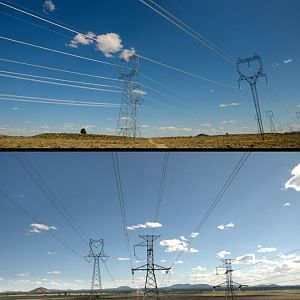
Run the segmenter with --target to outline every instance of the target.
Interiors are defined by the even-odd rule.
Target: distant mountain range
[[[167,287],[161,288],[159,289],[164,290],[211,290],[214,288],[210,285],[206,284],[175,284]],[[43,287],[39,287],[26,293],[35,294],[44,294],[57,293],[72,292],[76,293],[85,292],[89,292],[89,289],[75,290],[68,290],[48,289]],[[282,286],[275,284],[264,284],[256,286],[243,288],[245,290],[265,290],[280,289],[282,290],[287,288],[300,289],[300,285],[286,286]],[[128,292],[133,291],[137,290],[128,286],[120,286],[117,288],[104,289],[104,291],[110,292],[117,291],[126,291]],[[25,293],[20,291],[16,292],[12,291],[5,291],[0,294],[12,294]]]

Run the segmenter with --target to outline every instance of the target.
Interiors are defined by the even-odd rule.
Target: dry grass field
[[[253,291],[237,292],[235,298],[235,299],[252,300],[300,300],[300,290],[287,290],[285,291]],[[57,296],[59,295],[32,295],[24,294],[22,295],[9,295],[11,296],[0,295],[0,300],[45,300],[43,299],[56,300],[60,299],[69,300],[88,300],[90,295],[82,295],[74,294]],[[198,292],[185,294],[183,293],[179,293],[164,295],[160,295],[160,299],[165,300],[194,300],[199,299],[218,300],[225,299],[224,292],[205,292],[199,293]],[[143,299],[142,295],[123,295],[110,293],[104,295],[102,299],[123,299],[134,300]],[[92,299],[100,299],[96,297]]]
[[[38,149],[43,148],[54,149],[95,148],[131,148],[144,149],[142,148],[155,149],[159,148],[162,149],[215,149],[300,149],[300,133],[266,134],[264,140],[258,135],[252,134],[220,135],[214,136],[180,137],[144,138],[139,138],[135,140],[121,137],[105,135],[90,135],[70,134],[59,133],[55,134],[44,134],[26,137],[20,136],[10,136],[0,135],[0,148],[13,149],[19,148]]]

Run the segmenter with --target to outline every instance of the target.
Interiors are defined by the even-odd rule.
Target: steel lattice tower
[[[276,133],[275,124],[274,126],[273,118],[274,114],[273,116],[273,111],[266,111],[266,117],[269,118],[270,122],[270,132],[272,133]]]
[[[240,289],[242,287],[247,286],[234,282],[232,278],[233,269],[232,268],[232,262],[236,260],[234,259],[221,259],[221,260],[223,263],[224,264],[216,268],[216,272],[218,276],[218,269],[225,269],[226,281],[218,285],[213,287],[213,289],[218,288],[216,287],[221,287],[225,286],[226,287],[225,298],[227,300],[229,299],[232,300],[235,298],[235,289],[236,287]]]
[[[146,246],[147,248],[147,264],[141,266],[136,268],[132,269],[132,274],[134,274],[134,271],[147,271],[146,275],[144,295],[144,298],[150,298],[159,299],[159,294],[156,281],[155,272],[156,270],[160,270],[168,272],[171,268],[166,268],[158,265],[154,263],[154,256],[153,241],[160,237],[160,235],[140,235],[138,236],[144,240],[144,241],[135,245],[134,248],[138,246]]]
[[[121,106],[118,119],[117,130],[117,135],[127,138],[131,137],[135,138],[140,135],[138,123],[138,106],[142,104],[143,101],[141,97],[143,93],[141,89],[139,84],[133,81],[133,78],[138,76],[139,70],[139,58],[137,54],[133,54],[125,58],[121,58],[120,63],[120,79],[124,81],[124,88],[122,97]]]
[[[107,261],[105,260],[109,257],[104,254],[104,241],[103,239],[97,240],[90,239],[89,242],[90,251],[88,255],[86,257],[94,260],[93,272],[91,284],[90,296],[90,300],[95,296],[97,298],[102,298],[103,295],[102,292],[101,276],[100,269],[100,260],[103,262]]]
[[[240,76],[239,81],[238,79],[239,87],[240,89],[240,81],[246,80],[250,85],[254,103],[256,112],[257,120],[259,131],[263,138],[264,138],[264,131],[261,114],[259,100],[256,86],[257,82],[260,77],[265,77],[267,83],[268,85],[268,81],[266,76],[267,75],[263,73],[262,66],[263,66],[261,58],[256,54],[252,57],[243,59],[239,58],[238,59],[237,64],[236,62],[238,72]],[[256,72],[253,72],[253,74],[249,74],[243,70],[242,69],[242,65],[247,64],[249,68],[250,71],[251,69],[250,62],[254,62],[258,63],[258,68]]]

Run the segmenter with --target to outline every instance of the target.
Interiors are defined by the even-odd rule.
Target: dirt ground
[[[259,135],[251,134],[226,135],[212,136],[186,137],[173,137],[151,138],[139,138],[135,140],[131,138],[127,139],[120,137],[104,135],[94,135],[64,134],[45,134],[34,136],[25,137],[19,136],[10,136],[0,135],[0,148],[5,149],[14,149],[19,148],[38,149],[42,148],[55,149],[74,149],[78,148],[82,149],[101,148],[134,148],[141,149],[145,148],[150,149],[240,149],[300,149],[300,133],[269,134],[265,134],[264,141]]]
[[[235,299],[252,300],[296,300],[300,299],[300,290],[288,290],[284,291],[252,291],[236,292]],[[199,299],[218,300],[225,299],[224,292],[204,292],[200,293],[184,294],[182,293],[165,295],[161,294],[160,297],[161,300],[182,300],[186,299],[189,300]],[[0,295],[0,300],[42,300],[46,299],[53,300],[57,300],[61,299],[68,300],[88,300],[90,295],[71,295],[67,296],[47,295],[21,295],[17,296],[13,295],[10,296]],[[103,299],[121,299],[134,300],[143,299],[142,295],[122,295],[122,296],[115,294],[104,294]],[[100,299],[96,297],[92,299]]]

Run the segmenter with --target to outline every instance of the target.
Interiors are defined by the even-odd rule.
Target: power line
[[[58,99],[52,98],[36,97],[19,95],[5,94],[0,94],[0,97],[9,97],[22,98],[22,100],[27,99],[40,100],[44,100],[50,102],[48,103],[56,104],[60,104],[60,103],[72,105],[83,105],[92,106],[117,107],[115,108],[119,107],[119,104],[110,103],[100,102],[92,102],[77,100]],[[16,99],[12,99],[12,101],[19,101]],[[8,100],[11,98],[7,98]],[[57,102],[59,103],[54,103]]]
[[[223,83],[204,77],[200,76],[195,74],[173,66],[169,65],[166,64],[153,59],[148,58],[139,54],[139,57],[151,62],[165,67],[176,71],[190,76],[196,78],[212,83],[219,85],[228,87],[232,88],[237,89],[235,86]]]
[[[96,38],[89,36],[76,30],[74,30],[66,26],[61,25],[57,23],[35,15],[7,4],[4,3],[0,1],[0,5],[3,5],[12,9],[17,10],[17,11],[38,19],[66,30],[67,30],[74,33],[83,35],[85,38],[98,42]],[[144,56],[138,55],[139,57],[157,64],[174,70],[185,74],[199,79],[209,81],[209,82],[229,87],[231,87],[235,88],[236,87],[225,84],[191,73],[163,63]],[[118,65],[110,63],[104,62],[102,60],[102,63],[110,64],[111,65],[118,66]],[[58,53],[61,53],[61,51],[55,50],[51,50]],[[43,49],[44,47],[36,46],[35,44],[35,46]],[[68,55],[75,56],[75,55],[69,53]],[[22,44],[28,45],[30,44],[22,42],[24,43]],[[8,40],[13,40],[11,39],[5,38]],[[92,60],[92,59],[85,58],[85,59]],[[101,62],[96,60],[95,60],[97,62]]]
[[[3,101],[21,102],[30,103],[49,104],[54,105],[58,105],[77,106],[92,107],[111,108],[119,108],[119,106],[102,105],[92,104],[75,103],[71,103],[62,101],[58,102],[57,100],[55,101],[36,100],[24,99],[17,98],[19,99],[11,98],[5,98],[1,97],[0,100]]]
[[[26,63],[23,61],[19,61],[11,60],[3,58],[0,58],[1,61],[4,61],[17,64],[25,65],[27,66],[40,68],[49,70],[67,73],[84,76],[102,79],[107,80],[109,80],[121,82],[123,81],[119,79],[102,76],[84,73],[72,71],[64,69],[60,69],[46,66],[34,64]]]
[[[252,280],[244,282],[245,283],[251,283],[255,282],[264,281],[272,279],[280,278],[289,276],[294,275],[300,274],[299,270],[298,272],[295,272],[287,274],[280,275],[266,278],[254,280]]]
[[[97,88],[82,86],[72,84],[68,84],[56,82],[49,81],[45,80],[35,79],[26,77],[10,75],[6,74],[0,74],[1,77],[4,77],[18,79],[22,80],[49,84],[63,86],[75,88],[85,89],[90,90],[100,91],[107,92],[122,93],[122,91],[121,91],[106,89]]]
[[[70,53],[57,50],[46,47],[41,46],[34,44],[28,43],[23,41],[17,40],[2,36],[0,36],[0,39],[6,40],[12,42],[21,44],[32,47],[48,51],[56,53],[73,57],[98,63],[119,67],[117,64],[110,63],[103,61],[90,58],[73,54]]]
[[[128,226],[123,196],[122,184],[120,175],[120,171],[118,162],[118,158],[117,153],[112,152],[112,162],[113,160],[114,173],[117,187],[118,197],[119,202],[121,211],[123,226],[128,255],[129,255],[130,260],[131,270],[133,267],[131,249],[130,244],[128,230],[127,226]]]
[[[218,194],[214,200],[211,204],[207,211],[200,222],[197,226],[194,232],[199,232],[199,231],[203,226],[217,205],[221,200],[224,194],[230,186],[246,162],[249,157],[251,153],[249,152],[245,152],[238,162],[223,186]],[[181,251],[171,265],[172,266],[174,265],[175,261],[179,259],[183,253],[183,251]],[[187,242],[188,246],[190,246],[193,240],[194,239],[192,239]]]
[[[162,200],[162,196],[164,188],[166,172],[168,164],[169,154],[169,152],[166,152],[164,156],[162,172],[160,182],[158,197],[155,213],[154,222],[157,222],[158,217],[160,209],[160,207]],[[153,232],[155,232],[155,228],[154,227]]]
[[[12,155],[27,174],[39,189],[43,193],[46,198],[61,216],[68,224],[85,245],[88,243],[86,238],[87,236],[79,226],[78,224],[67,210],[62,203],[53,192],[43,178],[39,172],[33,166],[29,161],[21,158],[16,154],[12,152]],[[30,168],[30,169],[25,165],[27,164]]]
[[[1,73],[17,75],[19,75],[36,78],[51,80],[59,81],[63,82],[80,84],[85,85],[89,85],[103,87],[113,88],[118,89],[120,90],[121,88],[117,86],[108,85],[92,83],[79,81],[67,80],[59,78],[55,78],[51,77],[34,75],[30,74],[14,72],[2,70],[0,70]]]
[[[12,198],[7,195],[0,187],[0,193],[2,196],[4,198],[9,202],[11,203],[17,208],[21,211],[29,218],[35,223],[39,223],[39,221],[30,213],[22,206],[18,203]],[[53,232],[48,230],[47,233],[48,234],[57,241],[64,247],[81,259],[84,259],[84,257],[82,256],[76,251],[68,245],[61,239],[56,236]]]
[[[145,5],[176,26],[182,30],[196,40],[214,52],[222,58],[228,62],[234,65],[235,63],[233,57],[226,53],[221,49],[215,45],[210,41],[198,32],[182,21],[165,9],[152,0],[148,0],[161,10],[166,13],[174,19],[175,20],[173,20],[160,11],[156,9],[148,3],[142,0],[138,0]]]
[[[287,252],[279,254],[273,257],[266,259],[268,260],[272,260],[278,258],[279,258],[283,255],[288,255],[295,252],[300,251],[300,248],[298,248],[296,249],[287,251]],[[253,264],[244,266],[236,269],[237,270],[239,270],[255,266],[256,265],[263,263],[266,263],[266,261],[261,261],[257,262]]]

